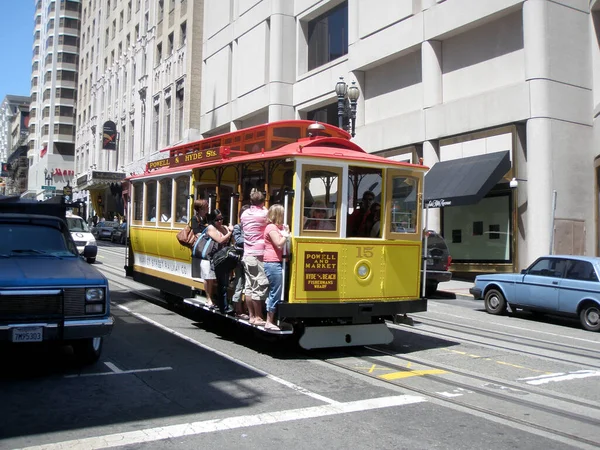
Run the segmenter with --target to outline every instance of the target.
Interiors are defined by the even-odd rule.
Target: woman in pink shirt
[[[264,238],[264,232],[267,225],[267,210],[264,206],[264,194],[253,188],[250,197],[251,207],[243,213],[240,220],[244,234],[244,252],[242,260],[246,279],[245,284],[245,294],[250,317],[249,323],[260,326],[265,325],[263,317],[263,301],[266,299],[269,287],[269,283],[264,270],[263,260],[265,247]]]
[[[267,218],[269,223],[266,227],[264,237],[265,246],[264,257],[264,269],[270,285],[270,289],[266,303],[267,315],[267,321],[265,325],[265,330],[279,331],[280,329],[275,323],[275,313],[277,304],[281,301],[283,285],[283,274],[282,270],[283,254],[283,250],[289,233],[287,229],[287,225],[283,226],[284,212],[284,207],[278,203],[270,207],[268,211]]]

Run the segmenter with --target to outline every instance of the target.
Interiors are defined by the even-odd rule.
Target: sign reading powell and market
[[[338,260],[338,252],[315,252],[307,251],[304,255],[304,291],[333,291],[337,290]]]

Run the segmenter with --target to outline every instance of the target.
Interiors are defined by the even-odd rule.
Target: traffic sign
[[[42,190],[48,190],[52,191],[56,190],[56,186],[41,186]]]

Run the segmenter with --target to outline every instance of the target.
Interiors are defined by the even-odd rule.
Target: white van
[[[87,262],[91,264],[95,262],[97,253],[97,243],[88,226],[84,219],[79,216],[73,214],[69,211],[67,211],[66,218],[68,228],[80,254],[83,254],[84,248],[87,246],[93,249],[87,258]]]

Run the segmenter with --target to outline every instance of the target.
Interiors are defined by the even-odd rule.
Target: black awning
[[[427,173],[425,177],[425,192],[424,201],[425,205],[430,207],[455,206],[474,204],[480,201],[502,178],[511,168],[509,151],[502,151],[436,163]]]

